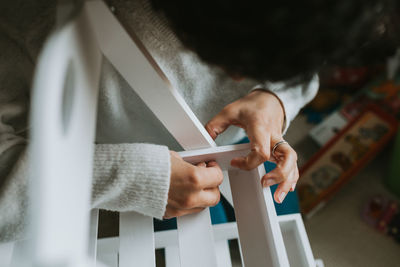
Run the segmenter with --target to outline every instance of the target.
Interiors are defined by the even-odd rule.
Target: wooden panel
[[[98,257],[98,262],[103,264],[108,267],[118,267],[118,254],[100,254]]]
[[[289,262],[291,267],[303,267],[314,266],[316,265],[307,235],[305,229],[302,219],[300,214],[289,214],[291,215],[278,216],[278,218],[287,251],[289,258]]]
[[[29,259],[30,264],[35,265],[38,261],[42,265],[51,265],[55,262],[73,262],[77,264],[87,261],[89,228],[89,218],[94,134],[96,117],[98,85],[101,61],[101,54],[97,47],[85,11],[53,34],[45,44],[37,66],[33,86],[31,118],[32,129],[30,152],[30,173],[29,173],[32,215],[30,228],[33,239],[30,246],[24,255]]]
[[[201,162],[205,162],[213,160],[218,163],[222,170],[237,170],[237,168],[231,166],[230,161],[235,157],[239,157],[244,156],[248,154],[250,150],[250,144],[246,143],[247,144],[230,145],[211,148],[200,149],[196,150],[186,151],[179,152],[180,156],[186,161],[190,163],[195,164]]]
[[[119,267],[131,267],[135,266],[146,267],[151,267],[155,266],[155,257],[154,234],[153,219],[152,217],[144,216],[135,212],[125,212],[120,214],[120,226],[119,231],[120,235],[119,254]]]
[[[180,263],[179,250],[178,246],[169,246],[165,248],[165,263],[166,267],[180,267],[181,265]]]
[[[271,193],[269,188],[262,189],[260,181],[261,177],[265,172],[263,165],[251,171],[235,170],[229,171],[230,182],[238,227],[240,244],[242,252],[243,261],[246,267],[269,266],[289,266],[285,248],[272,199]]]
[[[218,267],[232,267],[232,263],[231,260],[229,247],[228,240],[224,240],[220,241],[216,241],[215,244],[215,248],[217,256],[217,261]]]
[[[88,249],[89,257],[93,258],[94,264],[96,263],[97,253],[97,242],[98,230],[99,210],[97,209],[92,209],[90,213],[90,217],[89,236],[89,245]]]
[[[183,267],[189,267],[217,266],[216,253],[214,249],[214,240],[212,234],[212,229],[209,209],[206,209],[196,214],[192,214],[179,217],[177,221],[179,245],[181,265]]]
[[[14,242],[9,242],[7,243],[0,243],[0,266],[2,267],[6,267],[10,265],[12,255],[14,246]]]

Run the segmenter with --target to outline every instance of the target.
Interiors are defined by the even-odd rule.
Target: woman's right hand
[[[204,162],[195,165],[185,162],[178,153],[170,150],[171,160],[171,170],[170,185],[166,210],[164,216],[165,219],[182,216],[188,214],[199,212],[207,207],[214,206],[218,204],[220,200],[220,192],[218,186],[222,183],[223,179],[222,171],[218,164],[214,161],[206,163]]]

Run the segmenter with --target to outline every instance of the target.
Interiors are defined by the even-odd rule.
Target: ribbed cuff
[[[170,180],[170,155],[167,147],[163,146],[148,144],[100,144],[95,147],[94,170],[92,201],[93,207],[116,211],[134,211],[160,219],[163,217],[167,203]]]

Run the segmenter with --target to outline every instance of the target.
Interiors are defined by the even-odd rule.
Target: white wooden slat
[[[232,264],[230,254],[229,245],[227,240],[223,240],[219,241],[216,241],[215,244],[215,249],[217,253],[217,261],[218,267],[232,267]]]
[[[119,252],[119,247],[120,243],[119,241],[119,237],[109,237],[105,238],[102,238],[98,239],[97,246],[97,255],[98,259],[101,255],[110,254],[118,254]]]
[[[221,193],[225,198],[229,204],[233,207],[233,203],[232,194],[231,192],[229,180],[229,176],[227,171],[223,171],[224,179],[222,183],[219,187]]]
[[[180,267],[180,261],[179,250],[178,246],[167,246],[165,249],[165,263],[166,267]]]
[[[222,146],[213,148],[209,148],[187,151],[179,152],[179,155],[186,161],[190,163],[195,164],[200,162],[209,161],[213,160],[217,162],[223,171],[226,170],[238,170],[237,168],[230,165],[230,161],[235,157],[240,157],[244,156],[248,154],[250,150],[250,144],[246,143],[247,144],[242,144]]]
[[[135,212],[124,212],[120,214],[120,224],[119,231],[120,235],[119,254],[119,267],[131,267],[135,266],[146,267],[151,267],[155,266],[155,255],[154,234],[153,219],[152,217],[144,216]]]
[[[0,243],[0,267],[6,267],[10,266],[10,264],[13,252],[14,244],[14,242],[8,242],[6,243]]]
[[[230,222],[228,223],[213,225],[213,231],[216,242],[223,240],[228,240],[237,239],[238,237],[237,225],[236,222]],[[164,231],[155,232],[155,248],[158,249],[165,248],[171,246],[178,246],[178,234],[177,230],[166,230]],[[119,252],[119,237],[113,237],[109,238],[102,238],[98,240],[98,255],[105,254],[115,254]]]
[[[58,31],[48,40],[40,57],[35,76],[33,90],[31,118],[32,128],[30,167],[30,190],[32,207],[30,231],[33,238],[29,247],[24,254],[34,266],[38,262],[44,265],[52,263],[70,262],[76,265],[80,262],[87,262],[91,178],[97,94],[100,70],[101,56],[93,37],[85,12],[82,13]]]
[[[17,240],[19,241],[15,241],[13,248],[10,264],[11,265],[7,265],[11,267],[18,266],[28,266],[30,261],[29,256],[30,255],[26,253],[29,251],[31,245],[29,240]]]
[[[305,229],[302,219],[300,214],[292,214],[288,215],[278,216],[278,218],[287,251],[289,259],[290,266],[295,267],[304,267],[315,266],[316,264],[310,245]]]
[[[103,264],[108,267],[118,267],[118,254],[100,254],[98,258],[98,262]]]
[[[216,252],[214,249],[214,240],[209,209],[206,209],[201,212],[180,217],[177,219],[178,235],[180,255],[181,265],[183,267],[189,267],[217,266]]]
[[[215,143],[206,131],[204,127],[191,110],[176,89],[172,88],[170,83],[157,64],[137,37],[131,32],[126,31],[103,2],[99,0],[92,0],[87,2],[89,8],[92,21],[98,41],[101,50],[105,56],[156,116],[177,141],[185,150],[215,146]]]
[[[97,242],[98,230],[99,210],[97,209],[93,209],[90,211],[90,215],[89,234],[89,242],[88,251],[89,255],[93,260],[94,264],[96,264],[97,252]]]
[[[280,267],[289,266],[287,255],[274,206],[270,188],[262,188],[260,181],[263,174],[265,174],[264,166],[262,165],[252,171],[234,170],[230,170],[229,173],[231,188],[235,209],[235,213],[238,226],[239,238],[242,254],[242,260],[246,267],[269,266]]]
[[[194,149],[215,146],[215,143],[180,95],[171,85],[156,63],[133,33],[128,34],[122,27],[104,3],[96,0],[86,2],[91,11],[91,17],[95,30],[100,48],[104,54],[133,89],[184,149]],[[208,208],[199,213],[177,218],[180,244],[179,246],[181,255],[187,254],[191,257],[181,257],[182,266],[194,266],[198,264],[202,266],[216,266],[216,254],[212,249],[213,239],[211,228],[211,222]],[[203,248],[203,253],[198,253],[198,246]]]
[[[325,267],[324,262],[320,259],[316,259],[315,261],[316,265],[314,266],[319,267]]]

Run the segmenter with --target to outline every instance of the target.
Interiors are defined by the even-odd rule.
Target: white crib
[[[104,264],[111,266],[155,266],[155,249],[165,248],[166,266],[198,267],[232,267],[227,240],[239,239],[243,266],[323,266],[322,262],[314,260],[300,214],[276,216],[270,189],[260,187],[260,179],[265,171],[262,165],[250,172],[231,168],[229,162],[235,156],[248,154],[249,148],[248,144],[217,147],[212,139],[176,90],[172,88],[167,79],[133,33],[128,34],[101,0],[90,0],[85,3],[79,15],[52,35],[47,42],[41,56],[35,77],[32,105],[31,168],[30,184],[31,206],[30,238],[19,242],[0,245],[0,264],[7,266],[100,266]],[[224,171],[224,182],[221,186],[221,191],[229,202],[234,206],[237,222],[211,226],[209,209],[196,214],[178,218],[178,229],[153,233],[153,219],[134,212],[120,213],[120,237],[97,239],[98,210],[90,210],[90,199],[93,147],[98,86],[102,55],[108,59],[186,151],[180,153],[185,160],[192,163],[216,159]]]

